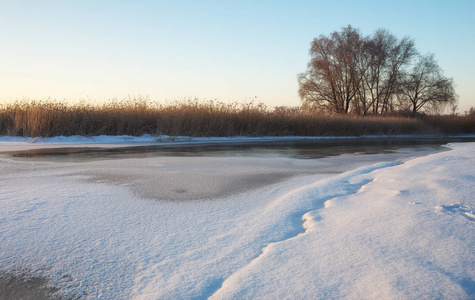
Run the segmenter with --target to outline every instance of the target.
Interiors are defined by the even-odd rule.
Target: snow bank
[[[336,140],[379,139],[385,138],[396,139],[405,139],[409,138],[414,139],[446,138],[446,136],[420,135],[398,135],[384,136],[380,135],[376,136],[372,135],[359,137],[355,136],[274,136],[252,137],[243,136],[223,137],[200,137],[178,136],[167,136],[169,135],[154,136],[146,134],[141,136],[130,136],[126,135],[118,136],[103,135],[95,136],[81,136],[77,135],[73,136],[39,137],[22,137],[0,136],[0,147],[5,146],[15,146],[28,145],[31,147],[39,145],[44,146],[52,146],[65,145],[72,146],[105,145],[111,146],[144,145],[188,144],[213,143],[242,143],[265,142],[278,141],[282,142],[289,141],[307,141],[330,140]],[[451,136],[457,138],[475,138],[475,135],[463,135],[461,136]]]
[[[344,186],[353,188],[349,195],[327,199],[323,208],[307,212],[303,216],[305,232],[293,238],[268,245],[260,256],[228,278],[212,297],[218,299],[241,298],[294,298],[409,299],[472,299],[475,295],[475,219],[473,215],[475,207],[475,174],[473,170],[475,163],[475,144],[454,145],[452,151],[415,159],[399,166],[378,169],[371,173],[361,172],[351,175],[348,181],[340,182]],[[311,188],[320,197],[320,190]]]
[[[297,137],[293,136],[281,137],[248,137],[244,136],[230,137],[199,137],[177,136],[166,136],[168,135],[156,136],[147,135],[139,136],[115,136],[102,135],[98,136],[61,136],[45,138],[41,137],[22,137],[0,136],[0,145],[41,144],[45,145],[50,144],[56,145],[61,144],[75,145],[76,144],[86,145],[91,144],[116,145],[157,144],[177,144],[184,143],[188,144],[197,143],[221,143],[225,142],[230,143],[257,142],[296,140],[302,140],[341,139],[342,137]],[[346,139],[353,139],[358,137],[343,137]]]
[[[91,180],[84,172],[105,162],[89,164],[74,164],[28,163],[0,158],[0,270],[20,273],[25,271],[48,278],[53,286],[60,288],[58,294],[92,299],[249,298],[355,298],[444,298],[471,299],[475,291],[475,243],[473,211],[475,144],[455,144],[453,150],[411,160],[404,163],[382,162],[339,174],[319,174],[294,177],[283,182],[221,199],[193,201],[162,201],[141,199],[127,184]],[[143,160],[144,165],[151,163],[160,171],[161,166],[152,157]]]

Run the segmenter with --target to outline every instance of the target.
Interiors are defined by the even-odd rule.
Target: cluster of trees
[[[334,113],[365,115],[370,114],[385,114],[404,111],[416,114],[424,109],[439,109],[450,105],[454,106],[457,100],[452,79],[445,77],[433,54],[420,55],[415,47],[413,40],[408,37],[400,39],[384,29],[377,30],[373,35],[363,36],[358,29],[349,26],[338,32],[334,32],[329,36],[321,36],[313,40],[310,51],[311,59],[306,72],[298,75],[299,87],[299,94],[304,103],[319,107],[322,111]]]

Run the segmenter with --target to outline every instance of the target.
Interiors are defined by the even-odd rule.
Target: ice
[[[352,299],[433,298],[470,299],[475,295],[475,240],[473,214],[475,143],[449,145],[452,150],[410,159],[391,154],[345,155],[315,160],[296,160],[288,158],[222,157],[156,157],[95,161],[81,163],[20,160],[0,157],[0,272],[18,275],[27,274],[49,280],[49,284],[59,289],[56,295],[92,299],[179,299],[304,298],[348,298]],[[1,144],[2,151],[13,145]]]

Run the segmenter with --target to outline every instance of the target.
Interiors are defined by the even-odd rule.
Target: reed
[[[314,110],[303,107],[283,107],[269,108],[261,103],[227,103],[212,101],[189,100],[163,104],[140,98],[136,99],[113,100],[103,104],[93,104],[84,102],[73,104],[56,101],[21,101],[0,105],[0,135],[38,137],[81,135],[87,136],[100,135],[131,135],[136,136],[145,134],[178,136],[331,136],[392,135],[417,134],[442,134],[475,133],[475,116],[429,116],[422,118],[415,118],[395,116],[369,116],[363,117],[343,115],[324,115]]]

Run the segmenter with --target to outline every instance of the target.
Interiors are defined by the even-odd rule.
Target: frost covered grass
[[[296,160],[288,158],[238,157],[156,157],[84,162],[78,163],[17,160],[2,156],[0,162],[0,271],[19,277],[24,269],[32,276],[46,278],[58,296],[113,299],[284,299],[342,299],[473,299],[475,292],[475,258],[474,183],[475,143],[449,145],[450,150],[416,158],[395,153],[374,155],[345,155],[314,160]],[[240,176],[239,185],[247,185],[247,173],[266,177],[292,168],[301,171],[300,175],[226,195],[226,180],[236,184],[235,176]],[[216,196],[184,201],[163,201],[163,188],[182,195],[193,189],[209,192],[210,183],[215,184]],[[185,178],[164,182],[159,173]],[[136,192],[148,189],[151,195]]]
[[[99,135],[132,135],[136,136],[146,134],[176,136],[282,136],[290,135],[299,136],[344,136],[416,134],[475,133],[475,116],[455,117],[429,117],[421,119],[402,117],[367,117],[324,115],[310,108],[300,107],[283,107],[269,108],[262,104],[248,103],[228,103],[194,100],[177,102],[169,104],[162,104],[143,99],[127,99],[120,101],[113,101],[103,104],[80,103],[76,104],[54,101],[19,101],[0,106],[0,135],[39,137],[82,135],[88,136]]]

